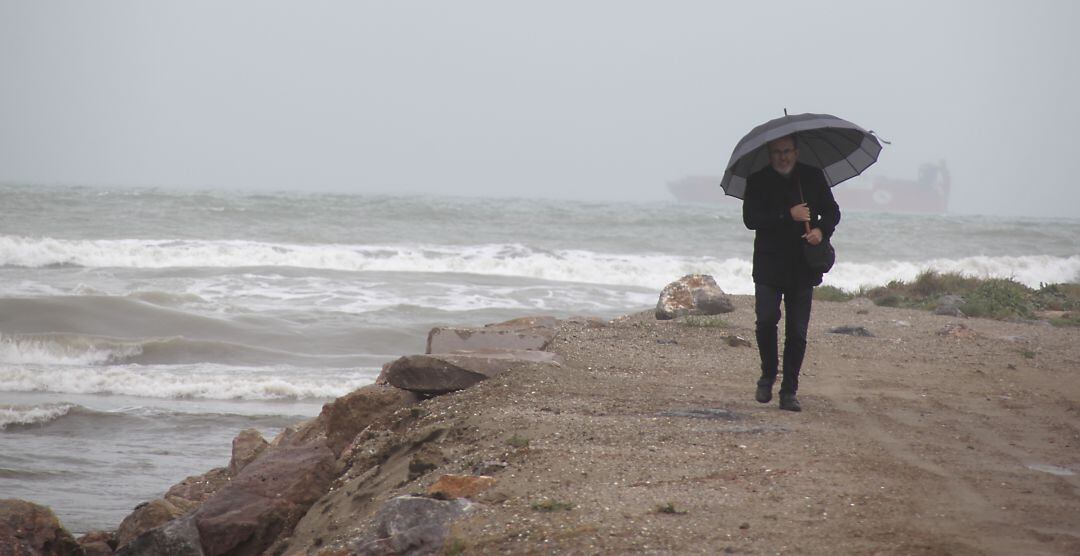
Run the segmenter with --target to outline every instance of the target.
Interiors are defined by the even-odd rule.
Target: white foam
[[[76,405],[64,403],[33,406],[0,406],[0,431],[11,425],[26,425],[43,424],[57,419],[67,414]]]
[[[293,367],[250,368],[215,365],[140,366],[132,365],[101,367],[61,367],[25,365],[0,367],[0,391],[65,393],[70,394],[110,394],[152,398],[181,399],[255,400],[329,398],[338,397],[373,382],[379,369],[333,370],[300,369]]]
[[[122,360],[141,354],[143,346],[136,342],[126,342],[88,337],[70,336],[31,335],[24,336],[0,334],[0,363],[9,364],[76,365],[99,365]]]
[[[641,254],[603,253],[577,249],[555,250],[534,249],[520,244],[488,244],[465,246],[419,245],[307,245],[236,241],[169,240],[69,240],[0,236],[0,265],[32,267],[65,264],[97,267],[159,268],[172,267],[298,267],[327,270],[440,273],[459,273],[530,278],[552,281],[650,288],[656,289],[687,273],[711,273],[728,293],[752,293],[751,265],[747,259],[645,253]],[[825,283],[851,290],[864,285],[882,285],[893,279],[909,280],[925,269],[984,277],[1007,277],[1036,288],[1043,283],[1071,282],[1080,279],[1080,255],[1064,257],[1046,255],[946,258],[918,261],[844,262],[843,254]],[[211,297],[213,292],[200,291],[196,294]],[[288,292],[275,292],[278,299]]]

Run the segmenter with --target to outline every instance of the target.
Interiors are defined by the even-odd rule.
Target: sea
[[[228,463],[232,437],[250,427],[270,439],[285,427],[317,415],[324,403],[374,381],[382,365],[403,355],[423,353],[428,330],[436,326],[474,326],[530,315],[615,317],[654,308],[661,288],[688,273],[709,273],[728,294],[751,294],[752,232],[744,228],[738,206],[463,197],[1,185],[0,206],[0,498],[18,498],[50,506],[70,532],[112,529],[139,503],[158,497],[182,479]],[[925,269],[987,277],[1009,277],[1030,286],[1080,280],[1080,218],[1051,219],[965,215],[912,215],[846,212],[834,238],[839,260],[824,283],[850,290],[913,278]]]

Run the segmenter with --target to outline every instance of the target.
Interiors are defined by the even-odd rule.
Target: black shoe
[[[772,397],[772,387],[768,386],[758,385],[756,389],[755,396],[756,401],[760,403],[767,403],[771,401]]]
[[[780,401],[779,405],[780,409],[795,412],[800,412],[801,408],[800,404],[795,394],[780,394]]]

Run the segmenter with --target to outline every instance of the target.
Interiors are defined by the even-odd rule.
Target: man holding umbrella
[[[755,283],[756,334],[761,362],[761,373],[755,395],[757,402],[768,403],[780,368],[777,328],[781,315],[781,301],[785,312],[785,336],[779,408],[792,411],[802,411],[796,395],[804,355],[814,287],[822,282],[822,275],[832,264],[830,256],[825,263],[812,252],[822,250],[805,247],[828,241],[840,220],[840,211],[831,192],[832,186],[858,175],[876,161],[882,147],[874,134],[850,122],[829,114],[802,114],[789,116],[785,109],[785,115],[756,127],[736,145],[725,171],[721,186],[727,194],[743,200],[743,220],[747,228],[754,230],[753,278]]]
[[[799,151],[797,133],[767,142],[769,165],[751,175],[747,181],[742,217],[746,227],[755,231],[753,274],[755,285],[756,334],[761,362],[761,375],[758,380],[755,400],[767,404],[772,398],[772,389],[779,370],[777,327],[781,314],[780,304],[783,300],[785,312],[785,333],[782,380],[780,390],[780,409],[800,412],[801,407],[796,396],[800,371],[804,356],[814,287],[822,282],[822,272],[810,267],[803,255],[803,241],[815,245],[830,237],[840,220],[840,212],[822,170],[798,162]]]

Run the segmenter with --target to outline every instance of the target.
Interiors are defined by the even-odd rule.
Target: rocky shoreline
[[[661,318],[652,311],[604,322],[593,319],[528,318],[472,329],[432,329],[427,352],[388,362],[379,381],[326,404],[318,417],[287,429],[269,442],[252,429],[236,436],[229,465],[183,480],[157,499],[141,505],[115,530],[72,539],[47,509],[21,501],[0,501],[0,554],[378,554],[537,553],[1080,554],[1080,346],[1078,330],[952,316],[876,306],[866,300],[815,304],[802,389],[804,412],[796,415],[752,400],[756,370],[751,297],[696,297],[721,316],[694,319],[693,309]],[[671,303],[696,304],[693,295]]]

